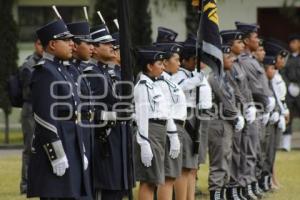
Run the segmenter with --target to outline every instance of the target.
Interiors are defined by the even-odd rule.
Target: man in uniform
[[[129,181],[128,177],[129,159],[128,137],[132,137],[128,132],[126,124],[126,112],[117,112],[120,101],[119,95],[121,94],[120,87],[117,87],[116,84],[119,78],[116,74],[114,68],[115,66],[112,62],[115,57],[113,46],[113,42],[115,41],[110,34],[106,25],[102,25],[91,28],[91,35],[94,42],[93,63],[89,79],[93,96],[95,100],[95,123],[98,124],[104,121],[108,122],[101,125],[104,126],[95,128],[94,167],[94,181],[96,193],[96,199],[120,200],[126,193],[132,185],[132,181]],[[118,118],[123,115],[122,119]]]
[[[92,161],[93,142],[93,124],[93,118],[94,114],[93,101],[91,98],[91,91],[89,83],[84,73],[88,71],[89,63],[89,59],[91,58],[94,48],[92,44],[93,41],[90,36],[90,30],[89,26],[87,22],[77,22],[68,24],[66,24],[71,34],[74,35],[73,40],[74,44],[73,49],[73,54],[71,62],[72,66],[68,67],[68,69],[74,80],[81,100],[80,113],[87,116],[91,120],[82,120],[80,124],[83,132],[83,138],[85,146],[85,153],[88,159]],[[88,180],[87,181],[90,185],[91,190],[90,190],[87,198],[92,200],[92,162],[86,171]]]
[[[20,188],[21,194],[26,194],[27,190],[27,172],[30,152],[31,150],[31,143],[34,130],[34,121],[32,109],[31,90],[30,86],[32,74],[34,69],[33,66],[39,62],[42,57],[43,49],[40,40],[37,38],[35,38],[35,44],[34,42],[35,51],[32,55],[28,56],[26,60],[23,64],[20,70],[20,78],[22,85],[22,94],[24,103],[23,103],[21,115],[21,120],[23,136],[24,145],[24,149],[22,153],[22,175],[21,179]]]
[[[28,197],[40,197],[41,200],[48,199],[78,199],[87,195],[89,189],[86,180],[86,175],[85,171],[88,167],[89,163],[84,151],[84,142],[82,136],[82,131],[79,125],[80,120],[87,120],[78,112],[78,108],[81,102],[73,79],[67,69],[69,65],[68,61],[72,56],[73,41],[70,39],[73,37],[62,20],[56,20],[42,27],[36,31],[37,35],[40,40],[44,50],[43,58],[35,67],[32,79],[32,101],[34,117],[36,124],[32,145],[28,173]]]
[[[282,143],[281,148],[282,148],[287,151],[291,150],[292,123],[294,118],[300,116],[300,84],[299,80],[300,72],[300,54],[299,56],[300,48],[300,35],[296,34],[295,35],[291,35],[289,38],[289,42],[290,54],[287,61],[286,66],[281,72],[286,83],[288,91],[287,96],[287,104],[290,111],[290,118],[286,128],[286,130],[283,134]]]
[[[263,112],[264,113],[257,117],[260,117],[251,124],[249,124],[248,131],[249,138],[247,146],[248,146],[247,155],[248,159],[247,160],[247,174],[245,178],[247,185],[245,195],[252,199],[257,199],[257,196],[261,196],[258,186],[256,175],[258,157],[260,150],[260,140],[259,140],[261,132],[260,130],[262,121],[266,122],[268,120],[270,112],[274,109],[275,105],[275,100],[271,92],[268,87],[268,83],[266,75],[264,69],[260,65],[252,53],[258,49],[259,45],[259,41],[257,32],[258,26],[255,24],[247,24],[239,22],[236,22],[236,26],[239,31],[243,32],[244,36],[243,41],[245,45],[245,52],[240,57],[240,63],[243,69],[246,73],[247,78],[249,81],[249,87],[251,91],[254,102],[259,105]]]
[[[229,182],[227,192],[227,199],[243,199],[245,198],[241,192],[241,188],[246,186],[245,182],[243,181],[243,177],[245,169],[246,161],[247,139],[247,135],[245,132],[247,129],[248,124],[254,123],[256,112],[256,110],[254,106],[251,92],[249,88],[248,80],[246,78],[245,71],[241,67],[239,63],[239,58],[240,54],[244,51],[244,44],[242,40],[243,35],[241,31],[235,30],[225,30],[220,32],[222,38],[223,44],[228,45],[230,48],[231,54],[234,58],[233,66],[226,70],[227,75],[233,83],[230,85],[234,86],[236,98],[239,105],[240,112],[244,114],[246,122],[245,127],[241,132],[235,133],[233,137],[232,160],[230,181]],[[241,93],[240,96],[236,94]]]

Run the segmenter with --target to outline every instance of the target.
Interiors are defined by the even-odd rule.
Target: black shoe
[[[238,188],[234,187],[230,188],[227,188],[226,193],[226,199],[229,200],[241,200],[239,197],[238,192]]]
[[[253,193],[252,189],[251,184],[250,184],[246,186],[246,197],[250,200],[258,200],[257,196]]]
[[[245,196],[243,191],[243,187],[238,187],[237,191],[238,189],[238,195],[241,200],[248,200]]]
[[[269,183],[269,176],[263,176],[260,181],[260,187],[264,192],[268,192],[270,190]]]
[[[221,195],[222,191],[220,190],[214,190],[210,191],[210,200],[223,200],[221,197]]]
[[[257,182],[253,182],[251,185],[253,193],[259,198],[257,199],[261,199],[263,196],[263,194],[260,190],[259,186]]]

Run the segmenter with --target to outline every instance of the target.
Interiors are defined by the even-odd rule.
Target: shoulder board
[[[139,84],[145,84],[146,86],[147,87],[151,89],[153,89],[153,86],[150,84],[145,80],[141,80],[140,79]]]
[[[37,68],[44,66],[42,65],[44,65],[46,61],[44,60],[40,60],[40,61],[32,67]]]

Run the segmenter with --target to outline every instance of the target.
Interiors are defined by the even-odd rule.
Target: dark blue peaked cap
[[[149,63],[154,61],[163,60],[165,57],[165,52],[161,51],[158,47],[152,46],[150,46],[148,47],[139,48],[137,51],[137,53],[138,63],[142,63],[144,64]]]
[[[113,42],[113,44],[115,48],[119,48],[120,46],[120,37],[119,32],[116,32],[112,34],[112,38],[116,40]]]
[[[267,56],[271,56],[276,57],[278,55],[282,55],[280,56],[286,57],[288,54],[288,52],[281,43],[280,41],[273,39],[266,39],[268,40],[264,40],[263,45],[266,52],[266,53]]]
[[[50,40],[54,40],[63,39],[72,38],[73,36],[69,31],[65,23],[60,19],[55,21],[54,21],[47,24],[35,31],[37,36],[40,40],[43,46],[46,46]]]
[[[156,41],[157,43],[174,42],[176,40],[178,33],[170,29],[163,27],[158,27],[158,33]]]
[[[222,42],[223,44],[227,44],[231,41],[236,40],[241,40],[243,37],[243,33],[241,31],[237,30],[223,30],[225,31],[221,31],[220,34],[222,38]]]
[[[176,53],[180,54],[181,50],[182,52],[183,46],[178,43],[156,43],[155,46],[159,48],[161,51],[171,53]]]
[[[259,28],[259,25],[252,23],[254,24],[250,24],[241,22],[236,21],[238,22],[235,22],[236,27],[237,29],[245,34],[246,33],[257,32]]]
[[[90,35],[90,30],[88,22],[74,22],[76,23],[71,23],[67,24],[67,26],[69,30],[74,36],[74,38],[76,38],[86,42],[93,42],[93,41]]]
[[[275,65],[276,61],[275,57],[273,56],[265,56],[265,57],[263,61],[264,66],[269,65]]]
[[[300,34],[291,34],[288,38],[288,40],[289,42],[293,40],[300,40]]]
[[[227,54],[231,53],[231,47],[228,45],[222,45],[221,49],[222,49],[223,54]]]
[[[106,25],[105,24],[101,24],[103,25],[100,25],[93,27],[90,29],[90,33],[92,38],[95,43],[113,43],[115,41],[110,34],[108,29]]]

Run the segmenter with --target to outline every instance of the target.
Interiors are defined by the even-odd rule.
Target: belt
[[[166,125],[166,121],[168,120],[156,119],[149,119],[149,122],[154,123],[155,123],[165,126]]]
[[[69,111],[58,111],[57,117],[64,118],[68,118],[63,120],[71,121],[75,121],[75,123],[77,123],[83,120],[93,121],[92,120],[94,119],[94,112],[90,111],[84,111],[80,112],[76,111],[72,114],[71,115]]]
[[[175,124],[182,126],[184,126],[185,122],[186,121],[174,119]]]

